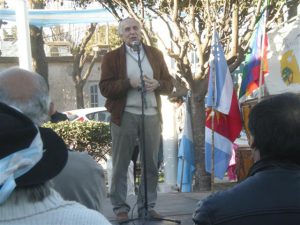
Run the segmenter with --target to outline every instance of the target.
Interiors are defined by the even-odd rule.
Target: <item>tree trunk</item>
[[[83,94],[84,82],[81,81],[75,84],[76,92],[76,101],[77,109],[81,109],[84,108],[84,98]]]
[[[205,170],[205,123],[206,119],[205,112],[205,96],[207,91],[208,79],[204,79],[195,81],[192,88],[192,93],[193,93],[191,101],[192,109],[193,132],[193,136],[195,152],[195,183],[193,189],[194,192],[207,191],[211,190],[211,176]]]
[[[44,77],[48,84],[48,64],[46,60],[46,55],[44,49],[44,43],[43,39],[42,28],[39,28],[34,26],[30,26],[30,31],[31,41],[32,51],[33,65],[34,71],[35,71]]]
[[[38,73],[43,76],[48,84],[48,64],[46,60],[46,56],[44,48],[43,33],[43,28],[39,28],[34,26],[30,26],[30,35],[31,41],[32,55],[33,67],[34,71]],[[35,9],[44,9],[44,2],[39,0],[29,0],[29,2],[30,8]]]
[[[76,92],[76,99],[77,107],[78,109],[83,108],[84,108],[84,98],[83,89],[90,74],[96,59],[97,59],[98,56],[95,52],[95,54],[86,71],[85,74],[82,74],[85,63],[86,64],[88,56],[86,49],[87,45],[91,39],[94,33],[96,28],[96,24],[92,23],[86,33],[84,37],[79,45],[73,49],[73,66],[72,77],[75,84]]]
[[[239,24],[238,19],[239,21],[239,17],[238,12],[239,14],[238,8],[239,10],[238,1],[236,0],[233,3],[232,21],[232,47],[230,55],[230,58],[236,58],[238,53],[238,36]]]

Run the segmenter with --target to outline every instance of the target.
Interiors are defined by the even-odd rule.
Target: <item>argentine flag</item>
[[[187,97],[186,104],[185,103],[186,109],[185,118],[182,138],[179,146],[178,159],[178,163],[177,184],[181,190],[181,192],[191,192],[192,190],[193,174],[195,169],[194,160],[194,149],[192,131],[191,121],[190,102],[189,97]]]

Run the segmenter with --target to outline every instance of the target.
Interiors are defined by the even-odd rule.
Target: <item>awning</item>
[[[39,10],[36,9],[32,10],[28,10],[28,16],[29,24],[41,27],[51,26],[65,24],[71,24],[94,23],[116,23],[117,21],[107,10],[102,8],[92,9],[70,10],[47,10],[43,9]],[[0,19],[10,21],[16,21],[16,17],[15,10],[7,9],[0,9]]]

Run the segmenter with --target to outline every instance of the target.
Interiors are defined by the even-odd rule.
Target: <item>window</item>
[[[105,104],[106,98],[103,97],[100,92],[99,87],[99,81],[89,81],[88,87],[89,89],[89,99],[90,97],[89,107],[103,107]]]
[[[99,106],[98,95],[99,95],[98,92],[98,85],[94,84],[90,86],[90,103],[91,107],[97,107]]]

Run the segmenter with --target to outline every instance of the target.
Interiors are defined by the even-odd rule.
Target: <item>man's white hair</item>
[[[32,120],[35,124],[40,125],[45,122],[49,120],[49,114],[48,116],[50,102],[49,91],[48,85],[45,80],[41,75],[31,72],[27,71],[17,68],[13,68],[0,72],[0,101],[6,104],[14,107],[18,109]],[[16,98],[14,92],[19,91],[14,88],[10,87],[12,86],[7,85],[7,81],[14,77],[12,76],[18,77],[23,76],[27,79],[32,81],[33,85],[34,91],[28,98]]]
[[[120,37],[123,33],[123,28],[124,22],[128,20],[132,20],[136,21],[140,29],[141,29],[141,26],[139,22],[135,19],[131,17],[128,17],[120,21],[118,28],[118,33]]]

